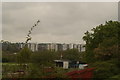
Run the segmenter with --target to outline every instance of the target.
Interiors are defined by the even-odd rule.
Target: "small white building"
[[[54,60],[55,64],[56,62],[56,67],[63,67],[63,69],[74,68],[84,69],[84,68],[88,66],[88,65],[89,64],[78,61],[74,61],[66,60]]]
[[[69,61],[67,60],[54,60],[55,64],[56,62],[56,67],[63,67],[64,69],[68,69],[69,67]]]

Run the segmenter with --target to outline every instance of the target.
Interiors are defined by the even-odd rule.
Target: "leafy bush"
[[[119,69],[114,63],[106,62],[108,61],[104,62],[99,62],[101,61],[94,63],[92,66],[96,68],[95,72],[94,73],[94,77],[97,78],[108,78],[115,75],[119,73]]]
[[[54,53],[53,53],[49,51],[46,51],[42,52],[37,52],[32,54],[31,57],[31,62],[34,63],[39,64],[37,65],[49,66],[53,66],[53,61],[55,60],[55,56]]]

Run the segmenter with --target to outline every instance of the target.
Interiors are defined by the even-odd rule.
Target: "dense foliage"
[[[118,36],[120,34],[118,34],[120,31],[120,23],[116,21],[110,21],[106,22],[103,26],[103,24],[100,25],[95,28],[94,27],[91,31],[93,32],[88,32],[88,31],[86,32],[84,37],[83,38],[86,42],[86,54],[87,52],[86,57],[88,58],[85,58],[89,60],[87,61],[94,61],[97,57],[97,59],[100,58],[98,59],[108,60],[114,57],[115,57],[115,59],[118,54],[119,46],[118,48],[119,44],[118,45],[119,41]]]
[[[2,39],[1,43],[2,41],[2,51],[10,54],[11,53],[15,53],[20,51],[21,49],[19,47],[19,43],[12,43],[7,41],[3,41]]]
[[[25,46],[20,52],[20,53],[17,54],[17,59],[16,59],[18,63],[29,63],[30,61],[30,59],[32,52],[30,49]]]
[[[100,25],[95,28],[91,29],[91,30],[89,33],[88,31],[86,32],[84,37],[83,38],[86,42],[86,51],[84,57],[85,60],[90,64],[91,64],[92,67],[96,67],[95,76],[97,78],[108,78],[112,76],[119,75],[120,71],[120,60],[119,62],[120,58],[120,36],[119,38],[120,32],[120,22],[116,21],[110,21],[106,22],[103,26],[103,24]]]

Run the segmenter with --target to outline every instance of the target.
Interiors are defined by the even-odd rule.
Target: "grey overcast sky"
[[[118,20],[118,3],[116,2],[75,2],[77,3],[69,2],[62,2],[64,3],[57,2],[59,3],[53,2],[48,3],[38,2],[15,2],[11,2],[5,3],[5,1],[2,5],[2,10],[3,8],[2,15],[2,20],[3,28],[2,32],[3,36],[3,40],[6,40],[12,42],[25,42],[26,38],[26,36],[29,30],[39,18],[41,20],[40,24],[36,27],[34,29],[31,36],[32,36],[32,40],[29,42],[35,42],[39,43],[46,42],[44,43],[50,42],[57,43],[55,42],[64,43],[84,43],[82,39],[82,38],[87,30],[90,31],[92,28],[105,23],[105,21],[114,20]]]

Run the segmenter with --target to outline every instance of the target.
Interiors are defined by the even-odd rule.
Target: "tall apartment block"
[[[67,44],[63,43],[65,44],[55,43],[38,43],[40,44],[34,43],[28,43],[28,45],[27,45],[29,49],[30,49],[34,52],[35,51],[42,51],[46,50],[57,51],[64,51],[70,49],[76,49],[80,52],[84,52],[85,50],[85,45],[83,44]],[[21,42],[20,47],[23,48],[24,44],[22,43]]]

